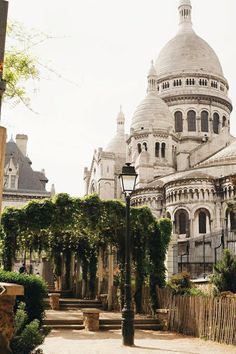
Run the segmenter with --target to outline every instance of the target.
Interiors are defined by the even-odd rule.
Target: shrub
[[[17,310],[15,315],[14,326],[15,329],[13,337],[11,341],[11,348],[14,354],[22,354],[41,353],[43,352],[39,349],[35,351],[33,350],[43,343],[46,336],[49,332],[49,328],[40,328],[40,322],[36,319],[28,323],[28,316],[26,310],[26,306],[24,303],[20,303]]]
[[[236,257],[232,256],[230,252],[230,251],[226,249],[223,256],[222,260],[218,262],[214,265],[214,273],[211,277],[211,282],[215,285],[217,294],[218,293],[225,292],[225,291],[229,291],[233,293],[236,293]]]
[[[47,287],[45,281],[41,278],[36,276],[23,274],[19,274],[15,272],[0,271],[0,282],[13,283],[19,284],[24,286],[24,296],[17,296],[17,305],[20,302],[25,302],[26,306],[26,311],[28,315],[28,322],[30,322],[36,318],[41,324],[44,317],[44,311],[45,307],[44,302],[44,298],[47,294]]]
[[[190,274],[187,272],[183,272],[172,276],[168,284],[168,285],[173,291],[176,294],[184,295],[185,294],[190,294],[190,289],[192,288],[192,284],[190,280]]]

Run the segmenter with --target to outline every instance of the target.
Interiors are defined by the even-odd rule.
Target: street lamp
[[[135,169],[130,163],[126,163],[122,168],[122,172],[119,177],[121,184],[122,193],[124,194],[126,203],[126,227],[125,250],[125,274],[124,297],[124,307],[122,311],[122,329],[123,345],[128,346],[134,345],[134,312],[132,306],[131,283],[130,246],[130,203],[131,195],[135,188],[137,176]]]

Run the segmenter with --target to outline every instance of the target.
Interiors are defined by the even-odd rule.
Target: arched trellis
[[[46,252],[53,260],[56,274],[60,276],[64,261],[67,274],[69,274],[72,254],[80,257],[83,274],[83,280],[90,286],[90,296],[94,298],[98,252],[100,248],[110,245],[116,246],[121,272],[124,267],[125,206],[123,202],[115,200],[101,200],[96,194],[82,198],[73,198],[66,194],[60,194],[53,198],[31,202],[21,209],[9,208],[3,212],[1,221],[3,230],[4,268],[10,271],[17,251],[23,249],[29,252]],[[140,275],[147,268],[145,275],[153,285],[162,285],[165,278],[165,257],[171,233],[171,223],[169,219],[156,220],[148,207],[140,207],[131,209],[131,225],[133,256],[133,265],[136,276],[136,294],[140,294]],[[140,302],[140,296],[136,296],[136,307]],[[159,273],[157,279],[151,272]],[[159,246],[153,249],[154,244]],[[153,266],[147,266],[147,262]]]

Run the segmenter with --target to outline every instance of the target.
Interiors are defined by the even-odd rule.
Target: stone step
[[[135,323],[134,326],[135,329],[148,330],[153,330],[158,331],[163,329],[163,326],[160,324],[139,324]],[[102,330],[110,330],[121,329],[121,323],[119,324],[99,324],[99,329]]]
[[[60,329],[77,330],[81,330],[85,328],[85,326],[80,324],[76,325],[77,324],[58,324],[50,325],[44,324],[43,327],[48,326],[52,327],[51,328],[56,330],[57,329],[59,330]]]
[[[83,320],[81,319],[76,320],[68,319],[45,319],[43,322],[44,324],[49,326],[64,325],[83,325]]]
[[[45,319],[44,321],[44,325],[50,326],[54,329],[84,329],[83,323],[82,319],[69,319],[64,318],[66,319],[48,319],[50,320]],[[163,326],[160,324],[158,320],[154,319],[135,319],[134,322],[134,326],[136,329],[149,330],[162,330]],[[121,319],[100,319],[99,322],[99,329],[102,330],[110,330],[121,329]]]
[[[62,304],[60,301],[60,309],[63,310],[76,310],[84,308],[96,308],[101,309],[102,307],[102,305],[100,304]]]
[[[160,324],[160,321],[156,319],[142,319],[136,318],[138,319],[134,319],[134,323],[138,325],[143,325],[147,324],[158,325]],[[111,324],[121,324],[121,319],[99,319],[99,323],[102,325]]]

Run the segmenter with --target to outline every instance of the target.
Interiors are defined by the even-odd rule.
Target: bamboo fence
[[[169,308],[168,325],[169,330],[210,340],[222,343],[236,345],[236,299],[232,297],[208,297],[186,296],[182,296],[172,295],[169,293],[169,289],[157,289],[157,293],[160,305],[164,308]]]

